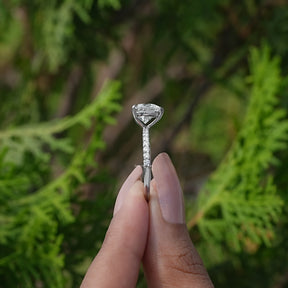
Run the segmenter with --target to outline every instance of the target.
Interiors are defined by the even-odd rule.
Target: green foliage
[[[37,18],[38,22],[34,24],[39,27],[44,18],[45,20],[41,29],[43,34],[43,42],[40,43],[41,46],[38,48],[43,48],[43,57],[47,60],[49,68],[53,71],[56,69],[67,60],[67,56],[70,47],[69,43],[73,37],[73,18],[75,14],[84,21],[88,21],[89,19],[87,12],[91,5],[90,0],[88,3],[71,0],[67,0],[62,2],[59,6],[54,4],[54,5],[49,2],[50,5],[44,4],[45,9]]]
[[[110,7],[114,9],[119,9],[121,8],[121,4],[119,0],[100,0],[98,1],[98,5],[100,8],[109,7]]]
[[[272,172],[268,169],[279,162],[274,153],[286,147],[288,136],[288,124],[285,111],[277,107],[279,103],[278,93],[283,82],[280,73],[279,59],[271,56],[270,50],[266,46],[260,50],[255,48],[251,49],[250,66],[251,76],[247,79],[251,85],[251,94],[249,104],[241,130],[234,143],[224,160],[205,187],[199,197],[195,216],[188,225],[192,226],[196,224],[205,242],[201,244],[206,259],[211,265],[223,260],[228,250],[238,252],[243,251],[254,252],[261,244],[270,245],[275,238],[275,226],[279,221],[284,203],[277,191]],[[211,251],[214,257],[208,256]]]
[[[194,150],[209,154],[214,163],[218,164],[221,160],[229,148],[240,128],[243,120],[244,100],[240,98],[237,94],[221,85],[215,85],[215,87],[208,93],[207,98],[203,100],[203,104],[196,112],[195,117],[190,126],[190,131],[189,143],[193,148]]]
[[[1,61],[10,61],[20,48],[21,42],[25,34],[30,33],[34,36],[35,43],[30,43],[31,47],[26,47],[27,50],[32,49],[37,51],[37,55],[35,55],[31,64],[31,70],[35,73],[42,69],[47,69],[51,72],[56,72],[59,68],[67,63],[73,52],[73,46],[76,41],[77,28],[75,19],[79,20],[85,25],[91,23],[92,19],[90,13],[93,8],[93,1],[89,0],[78,1],[74,0],[56,1],[30,1],[21,0],[8,3],[3,3],[0,7],[2,16],[1,19],[2,24],[0,29],[1,35],[5,39],[2,39],[4,44],[0,50]],[[120,9],[121,5],[118,0],[100,0],[97,4],[100,10],[110,6],[114,9]],[[25,26],[21,25],[23,20],[21,17],[26,17],[25,13],[29,13],[32,21]],[[20,5],[23,5],[25,11],[18,11]],[[94,36],[97,38],[97,34]]]
[[[7,148],[5,159],[5,162],[22,163],[24,153],[29,152],[33,155],[44,161],[50,161],[49,157],[50,153],[43,151],[43,145],[47,145],[52,150],[56,150],[67,153],[72,154],[74,150],[70,143],[70,139],[61,139],[61,141],[53,136],[56,134],[64,131],[75,125],[79,124],[87,128],[91,126],[93,116],[101,115],[101,119],[105,124],[112,124],[114,119],[110,115],[110,113],[119,109],[119,105],[113,103],[118,96],[116,92],[118,88],[116,84],[108,86],[106,89],[104,89],[95,102],[89,105],[81,111],[75,116],[53,121],[46,123],[15,128],[0,132],[0,139],[2,148]],[[104,112],[103,116],[100,112]],[[104,144],[101,142],[100,146]]]
[[[89,264],[101,245],[111,214],[116,183],[125,177],[133,165],[140,162],[139,131],[131,117],[131,106],[137,102],[153,102],[165,107],[165,114],[152,136],[152,150],[154,154],[166,150],[172,157],[182,182],[187,202],[192,237],[209,267],[216,287],[284,287],[287,283],[287,204],[287,133],[288,81],[281,76],[287,74],[288,51],[287,40],[288,6],[282,1],[247,0],[243,1],[216,0],[196,1],[66,0],[53,1],[0,0],[0,261],[1,287],[78,287]],[[124,111],[119,114],[119,125],[113,130],[105,128],[112,120],[111,113],[118,110],[118,84],[110,84],[97,96],[99,89],[107,78],[117,78],[122,82]],[[189,201],[198,197],[197,208]],[[270,47],[258,50],[263,41]],[[142,274],[138,287],[145,287]],[[106,143],[100,139],[104,128]],[[249,65],[251,75],[247,78]]]
[[[14,287],[23,282],[23,287],[34,287],[39,280],[46,287],[63,287],[64,283],[63,272],[64,256],[61,252],[61,247],[63,240],[63,235],[59,234],[59,225],[64,227],[75,221],[70,205],[72,192],[82,184],[87,182],[89,170],[96,165],[94,158],[97,151],[105,146],[101,138],[102,131],[107,124],[113,122],[111,114],[119,110],[119,83],[109,83],[100,93],[93,103],[82,110],[74,116],[37,125],[20,127],[10,130],[1,132],[1,146],[2,150],[0,162],[0,214],[1,230],[0,245],[1,249],[0,274],[4,287]],[[86,147],[78,144],[77,150],[68,137],[56,137],[56,133],[61,133],[76,125],[81,125],[88,130],[95,125],[92,138],[87,142]],[[47,165],[52,156],[55,150],[60,151],[62,155],[74,153],[71,162],[63,167],[64,171],[59,175],[53,175]]]

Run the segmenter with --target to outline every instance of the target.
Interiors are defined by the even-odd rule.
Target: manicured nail
[[[138,179],[139,180],[142,174],[142,169],[140,165],[136,166],[134,170],[132,171],[123,184],[118,194],[115,204],[113,214],[113,216],[119,211],[122,205],[125,200],[127,193],[135,183]]]
[[[160,206],[163,218],[170,223],[185,223],[185,213],[184,208],[183,195],[179,180],[175,169],[169,157],[166,153],[160,153],[155,159],[152,166],[152,169],[155,181]]]

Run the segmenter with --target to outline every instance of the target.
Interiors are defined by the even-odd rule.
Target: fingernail
[[[167,222],[172,223],[185,223],[185,213],[184,206],[183,195],[180,183],[175,169],[169,157],[166,153],[160,153],[155,159],[152,166],[153,173],[161,211],[163,217]]]
[[[135,167],[135,168],[130,174],[125,181],[119,191],[115,204],[113,214],[113,216],[119,211],[124,201],[128,191],[129,191],[136,181],[139,180],[142,174],[142,169],[139,165]]]

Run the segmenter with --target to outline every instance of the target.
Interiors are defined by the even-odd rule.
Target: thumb
[[[134,169],[123,185],[118,195],[114,210],[114,216],[107,231],[105,239],[101,248],[98,254],[93,261],[89,268],[81,285],[81,288],[88,288],[97,287],[102,288],[107,287],[111,288],[115,287],[120,288],[131,288],[136,286],[141,260],[143,256],[146,244],[148,229],[148,223],[149,215],[148,206],[143,196],[144,192],[144,187],[142,182],[136,180],[141,176],[142,171],[140,165]]]
[[[149,233],[144,258],[144,269],[149,288],[170,287],[183,287],[211,288],[213,285],[204,266],[200,257],[190,239],[185,223],[183,199],[182,192],[176,172],[172,163],[168,155],[163,153],[157,156],[152,165],[154,179],[151,183],[150,200],[149,204],[150,208],[150,216]]]

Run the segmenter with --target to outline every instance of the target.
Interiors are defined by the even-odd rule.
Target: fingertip
[[[151,182],[151,195],[149,204],[150,210],[149,228],[148,239],[144,257],[144,269],[147,280],[148,287],[191,287],[212,288],[213,286],[205,268],[191,240],[185,224],[183,194],[177,174],[168,154],[162,153],[157,156],[153,162],[152,167],[154,178]]]
[[[135,287],[139,271],[141,260],[143,257],[146,245],[148,231],[149,215],[148,205],[143,195],[144,187],[142,181],[136,180],[131,187],[123,192],[125,196],[119,209],[115,214],[110,224],[103,243],[102,247],[89,268],[84,279],[81,287],[125,287],[130,288]]]
[[[114,207],[113,216],[119,211],[124,201],[127,194],[132,187],[135,183],[135,182],[141,178],[142,173],[142,169],[140,165],[137,165],[134,169],[126,179],[119,191],[118,195],[116,199]]]
[[[173,223],[185,223],[185,215],[183,195],[181,186],[174,166],[167,153],[162,153],[157,156],[153,162],[152,167],[154,178],[154,188],[157,192],[159,202],[163,218],[168,222]]]
[[[154,165],[154,168],[158,166],[161,162],[169,160],[170,161],[171,161],[169,156],[166,152],[162,152],[158,154],[153,161],[152,166],[152,170]]]

